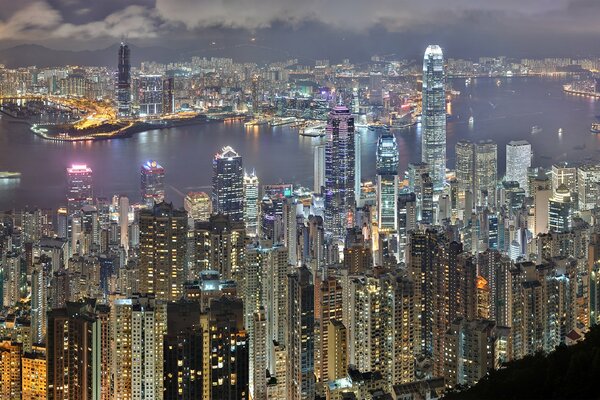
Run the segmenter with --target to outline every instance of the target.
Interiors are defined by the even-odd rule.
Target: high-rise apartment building
[[[256,237],[259,233],[258,221],[259,217],[259,181],[254,171],[250,174],[244,173],[243,187],[244,191],[244,222],[246,229],[246,235],[250,237]]]
[[[158,300],[166,300],[175,301],[183,297],[184,263],[186,248],[187,224],[187,216],[185,211],[173,209],[172,204],[164,203],[156,204],[152,209],[142,210],[139,215],[140,245],[139,267],[140,271],[140,291],[145,294],[154,294]]]

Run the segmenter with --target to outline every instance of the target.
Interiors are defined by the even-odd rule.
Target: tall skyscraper
[[[159,203],[163,201],[165,197],[164,178],[165,172],[163,167],[153,160],[149,160],[141,166],[141,194],[142,202],[149,208],[153,207],[154,203]]]
[[[320,144],[315,146],[313,150],[314,158],[314,167],[313,178],[314,176],[313,190],[315,193],[320,194],[325,186],[325,145]]]
[[[117,114],[122,117],[127,117],[131,115],[131,75],[130,52],[128,45],[122,42],[119,49],[118,60],[117,85],[116,91],[117,105]]]
[[[243,187],[244,189],[244,220],[247,236],[252,237],[258,236],[259,200],[259,181],[254,171],[250,174],[244,173]]]
[[[528,184],[528,170],[531,166],[532,158],[532,151],[531,144],[523,139],[518,141],[511,141],[506,146],[506,170],[505,181],[514,181],[518,182],[520,187],[524,189],[527,195],[529,195]]]
[[[123,249],[127,252],[129,248],[130,241],[129,234],[129,210],[130,206],[128,197],[124,196],[120,196],[118,204],[119,212],[119,216],[118,223],[119,221],[120,240],[120,244]]]
[[[355,141],[354,120],[347,107],[339,105],[330,112],[327,125],[327,140],[325,152],[325,229],[336,238],[341,239],[345,236],[345,232],[348,224],[348,214],[354,212],[355,204],[355,181],[356,177],[355,152]]]
[[[434,185],[434,190],[439,191],[443,188],[445,179],[446,159],[446,112],[445,79],[444,60],[442,48],[437,45],[430,45],[425,51],[423,67],[422,112],[422,161],[428,164],[430,169],[430,175]]]
[[[243,222],[244,212],[244,201],[243,178],[242,157],[231,147],[227,146],[222,149],[221,153],[216,153],[213,163],[212,193],[213,211],[219,213],[229,216],[232,222]]]
[[[397,210],[398,186],[398,166],[399,158],[398,149],[395,136],[391,133],[383,131],[379,138],[377,146],[377,179],[378,211],[378,222],[379,230],[388,232],[392,231],[397,232],[398,228],[398,214]]]
[[[306,266],[302,266],[288,276],[288,324],[287,343],[288,353],[288,373],[287,377],[288,393],[287,398],[291,400],[306,400],[315,398],[314,341],[314,309],[314,286],[312,282],[313,278],[311,273]]]
[[[460,140],[455,146],[456,162],[455,169],[455,173],[459,191],[469,191],[473,192],[474,180],[474,146],[472,142],[468,140]]]
[[[155,294],[157,300],[179,301],[183,294],[184,270],[184,263],[186,247],[187,227],[187,216],[185,211],[174,209],[172,205],[163,202],[148,210],[142,210],[139,215],[140,241],[140,255],[139,259],[140,271],[140,289],[143,294]]]
[[[93,200],[92,177],[92,169],[84,164],[75,164],[68,168],[67,169],[67,178],[68,180],[67,195],[68,212],[70,216],[74,212],[78,211],[85,205],[91,204]]]
[[[476,204],[480,206],[486,205],[490,207],[496,207],[497,173],[497,144],[491,140],[479,141],[475,146],[475,163],[474,172]]]
[[[572,225],[572,213],[573,205],[570,191],[565,185],[561,185],[556,190],[553,196],[549,199],[548,212],[548,230],[555,232],[565,232],[569,231]]]

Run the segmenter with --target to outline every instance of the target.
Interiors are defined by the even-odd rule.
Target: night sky
[[[0,0],[0,49],[20,44],[41,44],[51,48],[76,50],[104,48],[123,38],[139,46],[161,46],[189,51],[213,47],[227,49],[257,46],[287,55],[311,58],[341,58],[362,59],[374,54],[397,54],[401,56],[415,56],[421,53],[425,43],[436,42],[456,57],[470,57],[486,55],[531,56],[583,56],[600,54],[600,0],[303,0]]]

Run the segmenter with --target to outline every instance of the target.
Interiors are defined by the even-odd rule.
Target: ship
[[[269,123],[270,126],[277,126],[290,125],[296,123],[297,121],[296,117],[282,117],[280,118],[273,118]]]
[[[299,133],[301,136],[316,137],[321,137],[325,135],[325,132],[326,124],[322,123],[314,123],[306,126],[300,129]]]
[[[542,128],[540,126],[536,125],[531,127],[531,133],[532,135],[542,132]]]
[[[0,171],[0,180],[20,179],[21,175],[21,174],[22,173],[18,172]]]
[[[590,131],[593,133],[597,134],[600,133],[600,123],[592,123]]]

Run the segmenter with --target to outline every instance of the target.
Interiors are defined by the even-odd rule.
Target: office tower
[[[534,215],[533,232],[536,236],[541,233],[545,233],[548,231],[549,221],[548,219],[549,215],[549,201],[552,195],[552,190],[550,187],[548,180],[540,182],[542,184],[535,184],[534,188]]]
[[[456,318],[445,335],[444,370],[444,377],[446,381],[446,386],[450,388],[459,385],[471,386],[488,374],[489,371],[500,367],[499,354],[507,339],[507,329],[498,329],[493,321],[482,319],[470,321],[464,318]]]
[[[420,188],[421,196],[420,223],[427,225],[431,225],[434,224],[434,183],[430,175],[427,173],[421,177],[421,190]]]
[[[22,394],[22,387],[21,383],[22,377],[22,344],[10,341],[11,340],[2,340],[0,344],[0,398],[5,399],[20,399]]]
[[[204,192],[189,192],[184,199],[184,208],[188,214],[188,217],[193,221],[201,222],[205,222],[209,220],[209,218],[212,213],[212,205],[211,200],[209,195]]]
[[[87,302],[67,302],[66,307],[54,309],[48,314],[47,347],[47,399],[93,399],[100,398],[101,388],[99,384],[101,375],[101,334],[102,330],[101,323],[95,311],[95,301],[91,300]]]
[[[482,141],[475,144],[474,185],[475,195],[477,200],[476,203],[479,206],[487,206],[491,208],[496,207],[497,170],[497,144],[490,140]]]
[[[258,236],[258,226],[259,212],[258,208],[259,202],[259,181],[254,171],[250,174],[244,173],[243,183],[244,199],[244,221],[246,229],[246,235],[250,237],[254,237]]]
[[[532,156],[532,151],[531,144],[523,139],[518,141],[511,141],[506,146],[506,170],[505,181],[514,181],[518,182],[521,188],[525,189],[526,195],[528,195],[527,172],[531,166]]]
[[[155,203],[163,202],[165,197],[164,178],[165,172],[163,167],[153,160],[149,160],[141,166],[141,198],[143,203],[150,209]]]
[[[373,256],[370,242],[366,241],[362,234],[362,232],[356,228],[348,231],[344,248],[344,265],[350,274],[360,274],[364,273],[372,267],[373,263]]]
[[[210,217],[208,222],[198,222],[195,226],[195,248],[194,253],[195,263],[193,272],[193,276],[199,276],[201,271],[210,270],[215,270],[219,272],[224,279],[232,279],[241,270],[244,257],[244,252],[245,230],[242,222],[233,222],[231,218],[222,214],[215,214]]]
[[[354,186],[355,206],[362,206],[361,199],[362,165],[362,147],[361,136],[362,136],[360,131],[355,131],[354,140],[354,152],[355,156],[354,161],[354,175],[355,179],[354,182]]]
[[[348,354],[347,329],[341,321],[335,319],[331,319],[327,327],[328,333],[328,361],[328,380],[331,381],[343,378],[347,375],[348,363]]]
[[[458,190],[463,193],[468,191],[473,192],[474,190],[474,158],[475,148],[473,143],[468,140],[460,140],[455,146],[456,161],[455,170],[455,174],[458,186]]]
[[[436,45],[430,45],[425,52],[423,66],[422,112],[422,161],[429,165],[429,172],[433,182],[435,191],[441,191],[444,187],[446,167],[446,106],[444,61],[442,49]]]
[[[313,276],[306,266],[302,266],[289,275],[288,282],[288,317],[287,332],[288,366],[287,379],[288,393],[287,398],[293,400],[306,400],[315,398],[314,349],[314,293]]]
[[[130,50],[127,44],[122,42],[119,49],[118,60],[117,85],[116,91],[117,105],[117,114],[121,117],[129,117],[131,114],[131,73],[130,54]]]
[[[142,117],[153,116],[157,116],[163,113],[162,107],[163,103],[163,86],[162,77],[159,75],[140,75],[139,78],[137,91],[137,96],[139,108],[139,115]]]
[[[264,307],[253,314],[254,338],[249,339],[253,342],[253,347],[252,364],[250,368],[250,372],[252,379],[250,387],[251,389],[251,398],[258,400],[267,400],[267,353],[266,349],[267,341],[267,325]]]
[[[201,325],[205,332],[208,339],[204,347],[204,368],[202,372],[204,383],[204,392],[203,399],[242,400],[249,400],[249,369],[248,336],[243,326],[243,304],[241,300],[224,296],[212,301],[209,312],[201,316]]]
[[[359,97],[358,88],[354,87],[352,91],[352,105],[351,103],[352,109],[352,113],[357,116],[360,112],[360,101]]]
[[[47,260],[46,262],[40,261],[36,262],[32,273],[31,306],[31,329],[32,343],[45,343],[46,336],[48,304],[47,303],[48,276],[51,266],[45,256],[43,259]]]
[[[68,212],[70,216],[75,212],[80,210],[84,205],[91,204],[93,200],[92,179],[92,169],[84,165],[79,165],[75,164],[68,168],[67,169],[67,180],[68,178],[67,195]]]
[[[141,210],[139,214],[140,244],[139,268],[140,272],[140,291],[145,294],[155,294],[157,300],[166,300],[175,301],[181,298],[183,294],[184,270],[184,263],[186,247],[187,223],[187,216],[185,211],[174,209],[171,203],[154,204],[153,209]]]
[[[399,158],[398,149],[395,136],[391,133],[385,131],[380,134],[377,146],[377,179],[378,211],[378,226],[380,231],[387,232],[398,232],[398,213],[397,209],[398,187],[398,166]]]
[[[283,244],[288,250],[288,261],[290,265],[296,266],[298,263],[298,225],[297,206],[295,198],[285,198],[283,205],[283,225],[284,235]]]
[[[111,329],[112,361],[112,379],[114,399],[149,399],[162,398],[163,388],[163,338],[167,329],[167,311],[166,304],[156,300],[152,294],[147,296],[137,296],[126,299],[118,299],[113,302],[110,319]]]
[[[339,105],[334,108],[329,115],[327,126],[327,138],[325,156],[325,230],[339,240],[344,238],[348,222],[348,214],[354,212],[355,204],[355,141],[354,120],[347,107]]]
[[[600,165],[592,164],[587,164],[578,168],[577,179],[578,191],[577,189],[579,204],[579,211],[589,210],[595,208],[598,204],[600,196]]]
[[[573,206],[570,192],[565,185],[561,185],[556,190],[553,196],[549,199],[548,210],[548,230],[551,232],[566,232],[570,230],[572,225],[572,211]]]
[[[577,175],[578,177],[577,167],[572,166],[565,162],[557,163],[552,165],[551,173],[552,175],[552,188],[554,192],[561,185],[565,185],[569,191],[573,194],[577,193],[578,188]]]
[[[330,320],[337,320],[341,321],[343,317],[343,296],[341,283],[339,278],[333,275],[336,271],[334,269],[326,270],[318,275],[325,275],[323,276],[317,276],[315,281],[315,372],[317,381],[322,382],[326,382],[331,380],[328,369],[329,365],[329,357],[334,356],[329,351],[329,332],[328,328]]]
[[[223,148],[221,153],[216,154],[213,162],[212,195],[213,211],[216,213],[221,213],[230,217],[232,222],[243,222],[244,212],[244,201],[243,180],[242,157],[228,146]]]
[[[255,116],[256,115],[260,112],[260,76],[256,75],[253,75],[252,78],[251,85],[252,107],[252,112]]]
[[[162,110],[163,114],[171,114],[175,112],[175,80],[174,76],[168,76],[163,79],[162,96]]]
[[[325,185],[325,153],[326,145],[321,144],[314,146],[313,153],[314,164],[313,179],[313,191],[317,194],[321,194]]]
[[[47,364],[45,347],[41,347],[33,346],[32,351],[24,353],[21,360],[22,368],[22,399],[39,400],[43,400],[47,398]]]
[[[399,260],[404,260],[404,252],[408,239],[408,233],[416,229],[417,223],[417,205],[415,193],[400,193],[398,197],[398,225],[400,256]]]
[[[369,83],[369,102],[371,106],[379,107],[383,106],[383,76],[381,72],[371,72],[369,78],[370,78]]]

